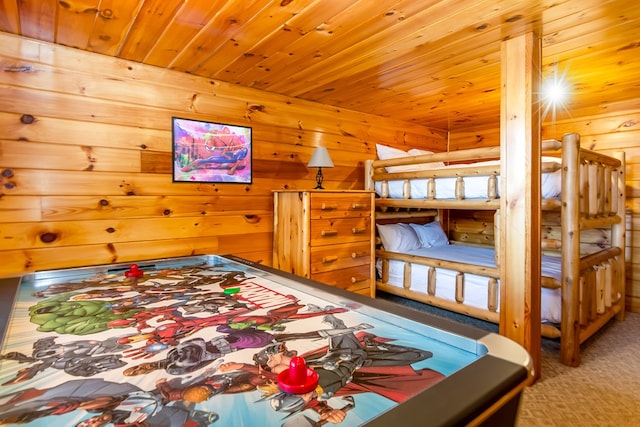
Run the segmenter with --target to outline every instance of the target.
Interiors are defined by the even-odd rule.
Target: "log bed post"
[[[561,228],[563,229],[562,254],[562,296],[561,353],[560,358],[562,363],[571,366],[578,366],[579,362],[580,331],[579,306],[580,282],[580,225],[580,194],[581,178],[580,145],[579,134],[566,134],[563,138],[563,175]]]
[[[617,316],[617,320],[624,320],[625,316],[626,274],[625,255],[626,233],[626,169],[625,171],[626,160],[624,151],[614,153],[614,157],[621,161],[621,165],[617,172],[612,185],[615,189],[615,200],[611,202],[616,204],[612,208],[621,219],[621,222],[612,226],[612,245],[622,249],[622,253],[618,257],[620,261],[618,264],[617,275],[615,282],[618,285],[616,291],[620,293],[620,305],[621,309]]]
[[[500,147],[501,159],[501,184],[500,215],[501,223],[500,246],[500,333],[524,346],[532,357],[534,369],[534,381],[540,377],[541,361],[541,239],[540,235],[541,213],[541,155],[539,106],[537,96],[540,84],[541,52],[539,37],[531,32],[502,42],[501,50],[501,74],[502,78]]]

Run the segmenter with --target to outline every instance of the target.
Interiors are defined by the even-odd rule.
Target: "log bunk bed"
[[[500,185],[499,146],[377,160],[367,160],[365,164],[365,188],[376,191],[376,223],[378,227],[376,257],[377,272],[376,289],[498,324],[500,310],[510,310],[500,305],[499,235],[507,230],[500,230]],[[542,311],[542,336],[560,340],[562,363],[576,366],[579,362],[579,349],[581,344],[615,316],[620,319],[624,318],[625,272],[625,164],[624,153],[617,153],[613,157],[581,148],[579,134],[566,134],[561,141],[542,141],[541,179],[542,183],[541,241],[542,263],[541,297]],[[420,239],[420,227],[427,224],[439,229],[442,224],[445,242],[433,245]],[[402,232],[410,223],[418,244],[390,240],[403,238]],[[449,254],[463,249],[472,251],[461,262]],[[483,195],[473,194],[478,179],[482,179]],[[389,223],[404,224],[390,235],[387,229]],[[381,229],[393,251],[384,248]],[[579,328],[572,327],[578,321]]]

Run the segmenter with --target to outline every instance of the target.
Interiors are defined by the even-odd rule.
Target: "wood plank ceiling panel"
[[[0,0],[0,31],[19,34],[21,33],[20,25],[19,12],[17,0]]]
[[[275,28],[273,32],[260,40],[249,49],[246,54],[231,62],[229,66],[223,67],[213,77],[224,79],[238,84],[260,88],[261,82],[278,80],[295,72],[290,66],[297,64],[298,56],[293,48],[300,40],[315,36],[323,37],[326,32],[322,30],[323,23],[348,8],[355,1],[331,2],[307,1],[302,8],[297,10],[284,20],[284,24]],[[318,41],[317,37],[311,44],[304,49],[305,54],[317,55]],[[247,60],[251,60],[251,64],[247,64]],[[301,2],[295,3],[300,6]],[[265,76],[261,79],[256,77]]]
[[[122,44],[127,37],[130,29],[134,22],[144,2],[143,0],[133,1],[101,0],[95,25],[89,37],[88,50],[98,53],[114,56],[119,54]]]
[[[272,2],[249,0],[0,0],[0,31],[56,43],[286,95],[444,129],[493,127],[498,123],[500,95],[500,41],[536,30],[543,40],[543,75],[565,74],[574,87],[567,108],[577,114],[615,112],[636,104],[640,67],[640,3],[634,0],[339,0],[283,0]]]
[[[332,17],[328,17],[324,15],[318,20],[312,10],[304,10],[305,22],[301,22],[301,18],[295,17],[290,24],[297,29],[299,35],[287,46],[286,50],[277,52],[275,58],[269,55],[265,55],[265,59],[260,65],[269,71],[265,78],[254,83],[255,87],[278,91],[276,82],[286,85],[283,81],[306,71],[309,67],[320,63],[333,56],[353,47],[364,39],[371,37],[388,28],[404,18],[397,16],[395,10],[390,8],[401,6],[399,1],[387,1],[369,2],[363,5],[361,1]],[[239,80],[240,84],[247,84],[249,80]],[[248,69],[245,74],[253,74]],[[287,90],[290,94],[291,86]]]
[[[56,24],[56,40],[58,43],[82,49],[87,49],[90,35],[96,20],[100,0],[84,0],[81,2],[68,3],[61,0]]]
[[[227,0],[192,0],[182,4],[172,19],[166,26],[162,34],[146,55],[144,62],[157,66],[166,67],[170,64],[185,46],[204,29],[208,22],[213,19]]]
[[[27,37],[33,38],[53,43],[56,39],[55,34],[55,27],[56,15],[58,8],[56,0],[25,0],[18,2],[21,27],[21,34]]]
[[[234,33],[254,15],[258,13],[265,7],[264,2],[257,0],[249,1],[233,0],[225,3],[218,12],[200,32],[189,43],[171,63],[169,67],[176,70],[190,72],[196,74],[194,70],[212,56],[217,56],[218,51],[223,48],[225,44],[234,44]],[[212,77],[210,74],[205,76]]]
[[[138,13],[134,22],[129,31],[126,38],[119,51],[118,56],[125,59],[142,62],[172,19],[172,18],[186,0],[144,0],[144,4]]]
[[[241,17],[240,25],[235,29],[229,42],[224,44],[218,51],[191,71],[195,74],[204,74],[227,81],[233,81],[233,75],[240,73],[246,69],[254,71],[261,60],[261,56],[254,53],[252,48],[266,40],[277,45],[279,36],[283,31],[282,21],[286,23],[291,16],[297,16],[302,10],[319,3],[308,0],[296,2],[291,2],[284,8],[274,2],[257,13],[248,12]],[[331,4],[343,7],[349,2],[332,2]],[[330,3],[323,2],[322,6]],[[321,10],[316,12],[321,15]]]

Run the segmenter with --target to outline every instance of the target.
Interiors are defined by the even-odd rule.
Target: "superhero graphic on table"
[[[6,346],[0,359],[0,424],[64,425],[121,427],[138,426],[195,427],[236,422],[233,408],[240,406],[255,420],[287,426],[295,420],[315,418],[314,424],[328,422],[352,425],[367,416],[366,407],[375,401],[387,409],[442,379],[443,374],[422,367],[430,365],[431,352],[415,348],[416,340],[405,346],[386,338],[389,329],[377,330],[378,320],[361,316],[356,303],[332,302],[273,283],[266,279],[218,266],[142,271],[134,277],[99,276],[81,283],[63,281],[44,287],[23,289],[28,301],[20,305],[25,322],[20,324],[25,337]],[[302,355],[319,376],[317,389],[292,396],[278,390],[278,374],[289,367],[292,356]]]
[[[0,406],[0,423],[26,423],[42,417],[61,415],[76,410],[86,411],[89,417],[77,425],[81,427],[109,425],[119,426],[202,426],[209,425],[218,419],[218,414],[196,409],[197,404],[223,393],[242,393],[257,389],[266,393],[265,398],[275,410],[293,414],[308,409],[316,411],[322,421],[341,423],[355,403],[352,395],[367,392],[378,392],[377,387],[385,388],[394,383],[395,391],[387,396],[400,402],[413,394],[412,388],[401,386],[406,380],[423,385],[438,381],[441,377],[438,373],[428,370],[411,373],[410,364],[423,358],[430,357],[429,353],[406,347],[389,344],[387,340],[360,332],[356,338],[353,327],[345,330],[320,330],[318,335],[331,334],[330,343],[326,353],[307,357],[311,364],[323,364],[317,368],[321,378],[318,389],[304,395],[290,395],[277,391],[276,381],[277,373],[287,365],[287,361],[295,352],[288,351],[284,343],[276,343],[256,354],[256,366],[229,363],[220,365],[222,374],[210,375],[211,371],[183,383],[180,379],[158,380],[154,390],[146,391],[127,383],[115,383],[97,379],[75,380],[47,389],[26,389]],[[344,403],[338,408],[332,408],[326,400],[333,396],[342,398]],[[358,355],[349,361],[345,354]],[[349,380],[348,375],[353,375],[353,380]],[[366,328],[366,324],[357,328]]]
[[[329,406],[327,402],[330,398],[369,392],[376,393],[396,402],[401,402],[444,378],[443,374],[430,369],[414,370],[410,365],[432,357],[432,352],[394,344],[389,340],[364,331],[372,327],[364,323],[347,329],[343,321],[332,315],[326,315],[323,321],[332,325],[331,329],[291,334],[279,334],[276,338],[277,343],[270,345],[254,355],[255,367],[244,364],[227,364],[227,369],[233,368],[252,372],[256,376],[270,380],[258,387],[264,391],[264,399],[269,400],[273,409],[287,413],[295,413],[311,408],[320,415],[320,419],[334,423],[342,422],[346,415],[346,410],[352,407],[349,402],[341,408],[336,409]],[[308,366],[316,371],[319,377],[318,387],[309,393],[294,395],[282,392],[277,387],[276,382],[277,374],[289,368],[292,357],[298,353],[287,348],[285,341],[323,338],[329,341],[328,345],[310,353],[302,355]]]
[[[208,292],[197,287],[215,284],[223,289],[239,284],[249,278],[241,271],[219,271],[212,273],[198,267],[191,267],[181,274],[179,270],[163,270],[132,279],[127,278],[124,283],[111,277],[100,276],[94,280],[82,282],[66,282],[52,285],[34,294],[39,297],[51,296],[29,308],[31,322],[39,325],[38,331],[48,332],[54,331],[60,334],[68,334],[83,335],[100,332],[115,327],[130,326],[134,321],[142,323],[156,316],[164,316],[169,311],[186,303],[197,295]],[[144,306],[171,299],[179,301],[161,309],[146,310]],[[92,286],[114,286],[107,289],[95,289],[84,292],[69,292],[68,289],[78,290],[87,285]],[[98,295],[119,297],[112,300],[93,299]],[[134,292],[132,296],[120,297],[127,292]]]
[[[118,337],[112,337],[101,341],[91,340],[85,340],[73,341],[62,344],[56,342],[55,336],[38,339],[33,345],[32,355],[28,356],[18,352],[10,352],[4,355],[0,355],[0,360],[13,360],[19,363],[33,363],[29,367],[18,370],[15,378],[2,384],[3,385],[18,383],[32,378],[39,373],[50,367],[64,370],[68,375],[87,377],[112,369],[120,368],[126,366],[126,362],[122,361],[120,352],[129,348],[130,346],[118,343]]]
[[[16,394],[0,406],[0,424],[25,424],[44,417],[61,415],[78,410],[86,411],[90,417],[77,424],[78,427],[112,425],[119,427],[129,426],[204,427],[217,420],[217,414],[195,409],[193,404],[183,400],[172,400],[170,391],[174,388],[164,380],[158,381],[157,388],[151,391],[146,391],[128,383],[118,383],[93,378],[69,381],[47,389],[28,389]]]
[[[49,367],[61,369],[73,376],[88,376],[111,369],[123,367],[126,363],[121,360],[121,352],[131,348],[127,343],[147,338],[147,345],[142,349],[130,349],[124,356],[141,357],[151,355],[179,342],[181,334],[185,336],[210,325],[209,321],[222,328],[231,316],[250,311],[248,304],[238,301],[237,297],[223,292],[203,292],[189,296],[192,300],[185,299],[184,287],[159,286],[157,282],[152,286],[136,286],[146,291],[121,298],[123,292],[128,293],[132,288],[124,286],[104,289],[92,289],[83,293],[75,292],[57,293],[29,308],[31,322],[39,325],[38,331],[65,334],[87,335],[104,331],[116,327],[136,326],[139,331],[149,328],[148,322],[155,317],[161,322],[174,319],[173,324],[157,326],[154,331],[117,338],[113,337],[101,344],[91,340],[74,341],[62,344],[55,343],[55,338],[43,338],[34,343],[32,357],[18,352],[12,352],[2,355],[0,359],[13,360],[23,363],[32,363],[32,366],[19,370],[14,379],[4,383],[9,384],[26,380]],[[226,314],[218,314],[205,319],[199,318],[195,320],[183,317],[177,308],[182,308],[187,314],[206,310],[218,313],[224,307]],[[228,286],[236,283],[236,279],[243,276],[235,272],[225,272],[218,281]],[[146,309],[143,304],[151,304],[169,300],[178,300],[169,306]],[[119,297],[112,300],[92,300],[91,296],[101,298],[106,296]],[[105,354],[106,346],[110,347],[113,354]],[[238,325],[248,320],[238,317]],[[201,278],[189,282],[202,284]],[[282,316],[289,314],[288,310],[282,310]],[[46,289],[38,295],[47,294]],[[270,318],[261,323],[274,320]],[[236,336],[229,339],[237,341]],[[56,287],[59,291],[65,287]],[[108,346],[111,341],[114,346]]]
[[[220,357],[243,348],[259,348],[272,341],[273,337],[267,330],[284,330],[284,323],[330,313],[341,313],[347,309],[328,307],[325,311],[313,306],[306,314],[297,312],[305,306],[295,302],[269,311],[263,315],[239,315],[250,311],[248,305],[239,301],[234,296],[218,292],[196,294],[197,302],[183,306],[181,302],[167,306],[147,310],[136,304],[128,304],[124,310],[120,303],[126,299],[122,298],[113,301],[89,300],[85,298],[87,294],[63,293],[47,299],[30,308],[32,322],[41,325],[37,330],[85,334],[99,332],[111,328],[134,326],[140,331],[149,329],[148,321],[156,317],[162,322],[170,321],[148,331],[119,338],[117,342],[124,351],[124,356],[136,359],[149,357],[168,348],[173,347],[164,360],[128,368],[124,375],[136,375],[150,372],[155,369],[164,369],[173,374],[187,373],[205,366]],[[15,379],[30,377],[50,366],[60,367],[63,360],[68,365],[75,363],[75,369],[64,368],[69,374],[87,376],[92,375],[91,371],[84,372],[80,369],[81,361],[74,352],[67,355],[58,355],[20,372]],[[94,373],[124,366],[120,354],[105,356],[95,356],[84,361],[84,365],[95,363]],[[201,329],[215,326],[222,335],[206,341],[200,338],[181,343],[181,339]],[[206,317],[183,317],[177,308],[186,308],[186,312],[195,313],[202,308],[216,313],[224,306],[229,312]],[[150,301],[147,294],[137,301],[161,302],[167,298],[159,294]],[[11,354],[4,357],[24,363],[37,361]],[[146,340],[144,347],[130,349],[126,344],[136,342]],[[109,292],[94,290],[93,295],[104,296]],[[176,290],[172,289],[171,295],[175,298]],[[79,341],[66,346],[78,346]]]
[[[336,308],[329,306],[323,309],[313,305],[309,305],[306,312],[298,312],[304,305],[294,303],[289,305],[270,310],[264,315],[255,315],[237,316],[230,319],[228,324],[220,325],[215,330],[223,335],[209,340],[198,338],[192,339],[179,343],[169,351],[166,358],[158,361],[145,363],[125,369],[124,374],[130,376],[145,374],[158,369],[163,369],[174,375],[186,374],[202,368],[216,360],[239,349],[254,348],[261,348],[270,343],[274,340],[274,335],[270,331],[280,331],[285,329],[285,323],[320,316],[346,312],[345,308]]]
[[[81,281],[65,281],[58,283],[53,283],[44,288],[33,292],[33,296],[39,298],[45,298],[65,293],[82,290],[85,294],[100,298],[102,296],[112,296],[117,297],[128,292],[133,292],[137,294],[154,293],[171,293],[191,291],[203,291],[197,286],[208,287],[216,285],[223,289],[234,286],[252,278],[246,272],[234,270],[211,270],[205,266],[196,264],[179,269],[171,268],[150,271],[140,269],[141,276],[127,277],[120,274],[110,273],[99,273]]]

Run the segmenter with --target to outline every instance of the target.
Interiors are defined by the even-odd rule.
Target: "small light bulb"
[[[550,103],[554,105],[562,105],[566,101],[568,92],[566,86],[563,81],[558,80],[554,80],[549,82],[545,85],[544,92],[545,99]]]

